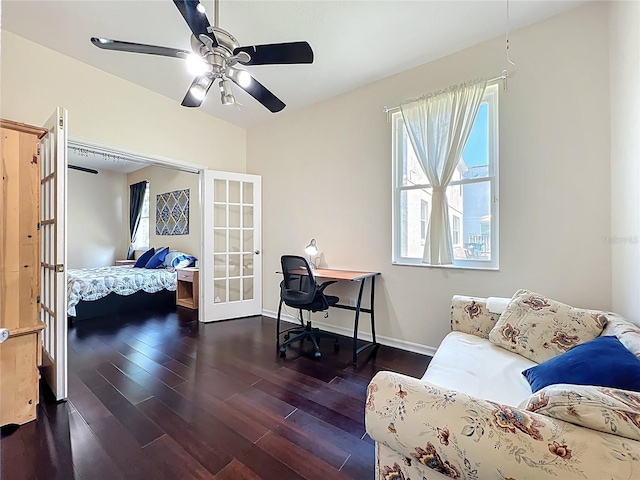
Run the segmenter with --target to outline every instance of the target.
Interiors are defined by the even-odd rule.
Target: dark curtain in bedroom
[[[143,181],[130,186],[130,235],[131,241],[128,253],[127,259],[134,259],[134,248],[133,243],[138,229],[147,185],[148,181]]]

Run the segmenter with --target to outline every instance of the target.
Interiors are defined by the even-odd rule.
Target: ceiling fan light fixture
[[[243,70],[237,70],[237,72],[236,77],[239,85],[244,88],[248,87],[252,82],[252,78],[251,76],[247,71]]]
[[[225,79],[226,80],[221,80],[219,84],[220,88],[221,96],[221,101],[222,105],[232,105],[236,104],[236,101],[232,91],[230,81]]]
[[[192,75],[199,76],[205,73],[210,70],[210,65],[206,62],[199,55],[192,53],[186,59],[187,69]]]

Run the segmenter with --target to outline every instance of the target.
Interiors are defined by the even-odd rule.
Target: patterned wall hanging
[[[156,235],[189,235],[189,207],[190,189],[178,190],[156,195]]]

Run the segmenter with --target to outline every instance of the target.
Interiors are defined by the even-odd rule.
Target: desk
[[[358,295],[355,306],[340,304],[336,304],[331,307],[355,311],[355,315],[353,341],[353,356],[352,361],[355,366],[357,363],[357,355],[370,347],[377,348],[378,344],[376,340],[375,327],[374,307],[375,277],[382,274],[379,272],[372,272],[354,271],[330,269],[322,269],[318,268],[313,270],[315,279],[330,280],[361,282]],[[358,348],[358,330],[360,313],[366,313],[370,314],[371,324],[372,342],[367,343]],[[367,279],[371,279],[370,296],[370,303],[369,308],[362,308],[362,300],[364,289]],[[279,271],[275,273],[283,273]]]

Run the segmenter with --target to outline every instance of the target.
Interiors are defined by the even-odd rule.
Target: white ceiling
[[[281,115],[419,65],[505,33],[507,1],[414,1],[394,0],[381,1],[259,0],[220,0],[220,26],[234,35],[242,45],[247,45],[307,40],[314,50],[315,62],[311,65],[259,66],[246,68],[288,106]],[[94,0],[70,1],[2,0],[2,28],[105,71],[181,102],[192,80],[179,59],[100,50],[89,42],[92,36],[185,49],[189,49],[190,31],[171,0]],[[215,88],[211,90],[201,109],[210,114],[246,128],[267,121],[274,116],[247,94],[234,86],[235,96],[244,107],[222,106]],[[510,29],[516,29],[578,6],[587,0],[570,1],[510,0]],[[209,19],[213,23],[213,0],[203,0]],[[517,44],[511,44],[512,57],[517,58]]]

